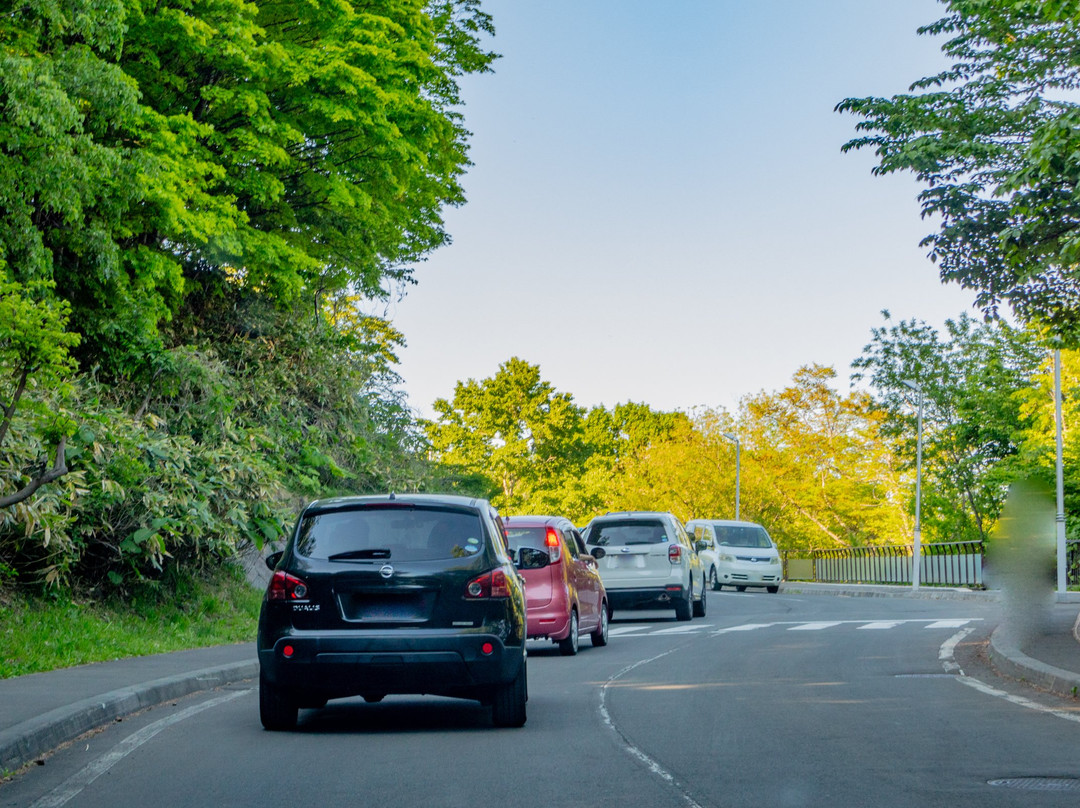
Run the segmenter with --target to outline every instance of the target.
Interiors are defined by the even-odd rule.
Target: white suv
[[[783,567],[777,547],[763,526],[753,522],[721,520],[695,519],[687,523],[686,528],[693,536],[710,583],[714,590],[720,590],[724,585],[733,586],[739,591],[744,591],[747,586],[765,587],[769,593],[777,593],[783,577]]]
[[[673,607],[678,620],[686,621],[706,614],[706,572],[685,529],[672,514],[660,512],[620,512],[606,514],[591,521],[583,534],[592,555],[598,559],[599,570],[612,609]]]

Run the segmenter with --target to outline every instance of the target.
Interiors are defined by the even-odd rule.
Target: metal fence
[[[811,550],[810,557],[788,558],[785,554],[785,575],[788,580],[809,580],[832,583],[906,584],[912,583],[913,544]],[[920,548],[920,582],[929,585],[968,586],[983,587],[984,542],[980,541],[925,543]],[[1080,539],[1066,542],[1067,586],[1080,586]]]

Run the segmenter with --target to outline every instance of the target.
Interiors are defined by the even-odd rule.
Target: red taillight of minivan
[[[277,600],[289,601],[306,599],[308,595],[308,585],[300,579],[279,570],[274,572],[267,589],[267,599],[272,601]]]
[[[561,557],[561,543],[557,531],[551,527],[546,528],[545,545],[548,551],[551,563],[555,563],[559,561]]]
[[[670,544],[668,550],[668,556],[669,562],[673,565],[677,565],[681,563],[682,553],[682,547],[678,544]]]
[[[509,587],[505,572],[501,569],[495,569],[473,579],[466,585],[465,600],[474,600],[508,598],[510,594]]]

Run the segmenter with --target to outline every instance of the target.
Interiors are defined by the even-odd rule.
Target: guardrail
[[[790,580],[809,580],[828,583],[909,584],[912,580],[913,558],[913,545],[889,545],[811,550],[808,557],[794,558],[785,553],[785,579]],[[983,564],[985,547],[983,541],[929,543],[921,545],[920,583],[931,585],[984,587]],[[1066,544],[1067,586],[1080,586],[1080,540],[1069,540]]]

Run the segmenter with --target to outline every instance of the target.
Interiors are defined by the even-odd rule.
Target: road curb
[[[783,582],[780,592],[787,594],[816,595],[825,595],[853,597],[904,598],[910,599],[996,601],[1001,600],[1001,592],[994,590],[972,590],[963,588],[927,587],[913,588],[909,586],[853,585],[797,582]]]
[[[998,670],[1006,675],[1060,695],[1068,697],[1076,697],[1080,691],[1080,675],[1037,660],[1023,653],[1018,644],[1005,626],[998,626],[991,634],[988,651],[992,663]]]
[[[27,720],[0,732],[0,772],[13,771],[86,732],[145,708],[201,691],[256,677],[259,671],[258,659],[254,659],[189,672],[119,689],[65,706]]]

